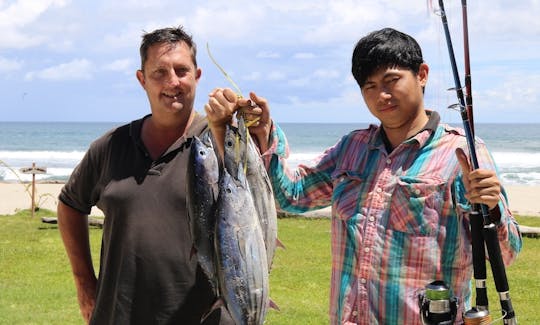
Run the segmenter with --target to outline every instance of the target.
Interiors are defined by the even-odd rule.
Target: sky
[[[426,108],[438,110],[445,122],[460,123],[459,113],[446,107],[457,102],[455,91],[448,91],[454,84],[441,18],[435,13],[439,3],[434,0],[431,9],[427,0],[329,0],[197,1],[163,0],[156,1],[122,0],[71,1],[67,0],[0,0],[0,121],[92,121],[127,122],[141,117],[150,112],[147,98],[134,75],[140,64],[138,51],[142,34],[158,28],[182,25],[194,38],[198,47],[198,63],[203,72],[198,88],[195,108],[202,112],[210,91],[216,87],[232,87],[209,58],[206,49],[207,43],[215,58],[239,86],[244,97],[253,91],[269,100],[272,117],[279,122],[348,123],[367,123],[376,122],[367,109],[350,71],[352,50],[357,41],[371,31],[385,27],[395,28],[416,38],[422,47],[425,61],[431,69],[425,96]],[[472,87],[476,123],[540,123],[540,0],[491,0],[487,1],[468,1],[468,13]],[[463,38],[461,0],[446,0],[445,5],[461,79],[463,84]]]

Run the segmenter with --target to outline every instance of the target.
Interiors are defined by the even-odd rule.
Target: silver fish
[[[229,174],[226,168],[222,170],[219,186],[219,194],[216,209],[216,237],[215,237],[220,295],[225,302],[228,310],[237,325],[259,325],[264,323],[269,303],[269,284],[266,252],[262,233],[253,202],[242,167],[240,162],[238,170],[238,180]]]
[[[187,170],[187,202],[190,227],[194,250],[191,254],[196,254],[199,264],[215,289],[217,289],[215,263],[215,246],[214,242],[215,224],[215,211],[216,203],[219,191],[219,171],[218,160],[211,142],[210,133],[201,134],[201,139],[194,137],[190,147],[190,155]]]
[[[238,131],[242,140],[247,142],[245,154],[246,167],[246,176],[258,215],[262,230],[266,248],[267,256],[267,264],[270,271],[278,239],[277,236],[278,231],[277,212],[271,182],[261,157],[255,144],[252,139],[248,134],[243,118],[239,118],[238,123]]]
[[[247,144],[245,135],[240,134],[239,129],[231,125],[227,125],[226,130],[224,141],[224,163],[225,167],[229,173],[233,178],[238,179],[238,175],[240,166],[245,169],[246,165],[246,158]]]

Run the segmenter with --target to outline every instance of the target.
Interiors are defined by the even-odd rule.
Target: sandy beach
[[[513,213],[525,216],[540,216],[540,186],[520,186],[515,185],[506,187],[511,209]],[[6,215],[13,214],[22,209],[30,209],[31,205],[31,184],[7,183],[0,183],[0,215]],[[36,200],[36,205],[42,208],[56,211],[59,194],[63,184],[37,183],[35,196]],[[331,210],[327,209],[312,212],[305,214],[308,216],[329,216]],[[91,215],[98,216],[103,216],[102,211],[96,208],[93,208]]]

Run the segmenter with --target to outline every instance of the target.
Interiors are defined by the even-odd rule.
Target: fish
[[[237,325],[259,325],[264,323],[269,305],[269,282],[266,251],[261,228],[251,193],[249,189],[243,168],[242,163],[239,163],[237,177],[233,177],[224,166],[220,172],[219,193],[216,208],[216,221],[215,236],[217,268],[220,296],[224,301],[227,309]]]
[[[252,139],[249,135],[247,128],[242,117],[238,118],[238,127],[228,126],[226,130],[224,151],[225,151],[224,163],[226,168],[230,171],[231,176],[238,180],[238,167],[240,163],[245,167],[244,169],[251,194],[253,198],[259,221],[261,225],[264,240],[267,253],[267,264],[270,271],[275,253],[276,246],[283,246],[277,237],[277,213],[272,186],[264,164]]]
[[[231,125],[227,125],[224,140],[224,159],[223,163],[229,174],[234,178],[238,180],[239,167],[246,168],[246,157],[247,145],[246,136],[240,133],[237,127]]]
[[[189,159],[187,169],[187,189],[186,191],[190,231],[193,243],[192,255],[196,255],[199,264],[211,283],[212,287],[216,291],[218,286],[217,282],[215,260],[215,248],[214,239],[216,219],[215,210],[217,200],[219,192],[219,175],[220,171],[218,159],[213,146],[210,131],[202,134],[200,138],[196,136],[191,140]]]
[[[278,239],[277,234],[278,234],[277,211],[271,182],[266,170],[264,163],[253,140],[249,135],[243,118],[238,118],[238,131],[241,137],[247,142],[245,151],[246,171],[246,176],[258,215],[261,226],[266,247],[268,268],[271,269],[274,255],[277,245],[284,247]]]

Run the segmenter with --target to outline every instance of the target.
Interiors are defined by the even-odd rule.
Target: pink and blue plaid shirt
[[[286,160],[289,150],[283,131],[274,123],[271,147],[264,155],[273,184],[276,201],[282,210],[297,213],[332,206],[332,267],[329,316],[331,324],[421,324],[417,295],[433,280],[444,280],[460,300],[459,320],[464,310],[470,309],[472,269],[471,236],[469,228],[469,205],[464,195],[461,170],[455,154],[455,148],[467,148],[463,130],[438,123],[438,113],[430,112],[432,124],[388,153],[380,127],[372,125],[366,129],[351,132],[317,158],[311,166],[301,165],[295,170],[288,169]],[[506,196],[503,190],[500,202],[501,220],[497,228],[504,262],[511,263],[521,248],[521,238],[518,227],[508,208]],[[477,154],[481,168],[496,169],[484,142],[477,140]]]

